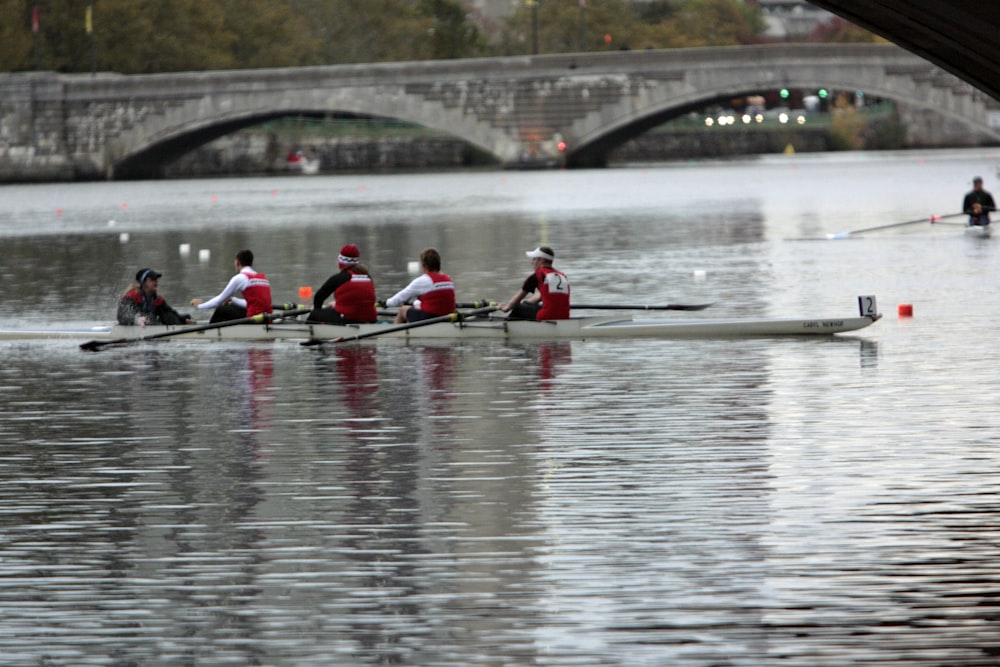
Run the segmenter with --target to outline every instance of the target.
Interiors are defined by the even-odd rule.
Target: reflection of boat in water
[[[290,171],[297,172],[306,175],[313,175],[319,173],[320,162],[319,158],[312,149],[305,151],[299,150],[289,153],[286,159],[287,166]]]
[[[967,225],[965,228],[965,235],[975,238],[987,238],[991,236],[991,225]]]

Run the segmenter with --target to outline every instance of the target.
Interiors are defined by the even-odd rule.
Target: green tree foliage
[[[502,40],[502,51],[507,54],[528,53],[532,51],[536,29],[539,53],[559,53],[616,49],[626,46],[635,39],[636,21],[624,0],[591,0],[582,8],[577,0],[535,0],[535,4],[520,2],[517,9],[507,21]]]
[[[433,25],[430,30],[431,59],[450,59],[482,55],[485,51],[485,43],[477,26],[469,21],[464,7],[459,3],[452,0],[419,0],[418,9],[420,14],[433,20]]]
[[[631,3],[624,0],[588,0],[583,8],[578,0],[536,0],[534,5],[524,0],[507,22],[500,49],[506,53],[527,53],[531,51],[533,32],[537,26],[540,53],[549,53],[646,48],[664,48],[748,44],[756,42],[766,27],[757,6],[734,0],[657,0],[653,2]]]
[[[15,71],[33,68],[33,50],[34,36],[31,30],[31,7],[22,0],[0,0],[0,71]]]
[[[319,39],[312,31],[309,17],[295,11],[295,2],[275,2],[271,0],[222,0],[225,32],[236,36],[231,48],[235,68],[257,68],[313,65],[319,63],[320,49]]]
[[[490,44],[470,15],[471,0],[0,0],[0,70],[23,70],[36,68],[40,53],[42,69],[64,72],[89,72],[93,45],[97,70],[128,73],[360,63],[530,53],[536,29],[541,53],[737,44],[754,43],[764,28],[757,6],[740,0],[653,0],[645,3],[620,0],[578,0],[512,0],[518,7]],[[41,29],[37,42],[31,31],[31,11],[36,4],[41,9]],[[83,27],[86,7],[93,6],[93,36],[87,35]]]
[[[403,0],[290,0],[298,12],[307,18],[312,32],[319,44],[319,56],[316,64],[340,64],[429,59],[433,50],[432,40],[434,19],[419,12],[414,1]]]
[[[859,150],[864,147],[865,139],[865,134],[868,128],[868,121],[851,102],[851,98],[845,94],[839,94],[834,103],[834,107],[831,113],[831,122],[828,131],[828,139],[831,150]]]
[[[19,16],[18,20],[0,23],[0,64],[7,70],[28,69],[36,66],[33,35],[30,31],[32,8],[37,4],[40,14],[39,42],[43,69],[65,72],[82,72],[91,70],[91,38],[98,70],[130,73],[258,67],[280,67],[315,63],[320,52],[306,20],[292,13],[290,3],[266,0],[69,0],[1,0],[4,17]],[[86,34],[85,19],[87,6],[92,7],[93,36]]]
[[[853,24],[839,17],[833,18],[817,26],[810,35],[809,41],[829,43],[868,43],[885,42],[888,41],[867,30]]]
[[[173,0],[166,2],[155,0],[102,0],[94,6],[94,30],[98,40],[99,64],[110,70],[126,73],[145,73],[207,69],[227,69],[236,66],[233,48],[237,36],[227,29],[222,3],[196,0]],[[79,30],[75,21],[60,31],[62,39],[76,43]],[[58,69],[79,71],[68,54]],[[62,0],[77,5],[86,4],[85,0]]]
[[[751,44],[756,42],[766,27],[757,7],[738,0],[685,0],[679,7],[676,15],[673,19],[676,34],[682,35],[685,43],[676,46],[713,46]]]

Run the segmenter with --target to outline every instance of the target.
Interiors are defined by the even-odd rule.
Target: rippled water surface
[[[805,339],[576,341],[553,343],[406,344],[389,340],[340,346],[162,341],[85,353],[75,341],[0,341],[0,665],[747,665],[1000,665],[1000,420],[994,407],[1000,376],[990,350],[1000,320],[999,239],[966,239],[959,228],[922,219],[954,213],[977,172],[995,189],[995,159],[988,150],[915,154],[807,156],[577,172],[443,174],[80,184],[0,188],[0,321],[7,327],[105,323],[135,270],[150,264],[164,273],[160,290],[175,306],[216,293],[231,275],[234,250],[251,246],[280,299],[295,300],[298,285],[318,286],[334,269],[340,245],[357,242],[385,296],[408,282],[406,264],[428,245],[438,246],[463,300],[509,297],[530,269],[522,252],[544,241],[554,246],[579,303],[716,303],[698,316],[853,316],[858,294],[876,294],[885,318],[856,334]],[[842,240],[792,240],[910,220],[922,221]],[[914,318],[896,316],[903,303],[913,305]]]

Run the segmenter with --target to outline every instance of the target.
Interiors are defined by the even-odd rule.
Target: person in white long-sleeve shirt
[[[254,257],[250,250],[241,250],[236,255],[234,261],[237,272],[230,280],[222,292],[208,300],[192,299],[191,304],[200,310],[215,309],[210,321],[212,323],[255,316],[259,314],[272,312],[271,290],[269,282],[265,274],[255,271],[252,266]]]
[[[419,255],[423,273],[403,289],[385,301],[385,305],[391,307],[400,307],[394,322],[399,323],[412,322],[450,314],[456,311],[455,287],[451,277],[441,272],[441,257],[435,248],[427,248]],[[412,305],[405,304],[412,301]]]

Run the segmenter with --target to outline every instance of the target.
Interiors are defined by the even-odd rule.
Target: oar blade
[[[714,305],[714,303],[707,303],[703,304],[668,304],[665,310],[692,311],[698,311],[706,309]]]
[[[124,345],[139,340],[132,338],[117,338],[119,339],[107,340],[93,340],[80,344],[80,349],[88,351],[98,351],[105,347],[120,345]]]

